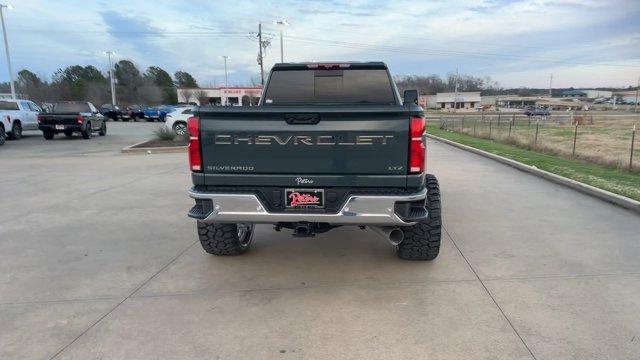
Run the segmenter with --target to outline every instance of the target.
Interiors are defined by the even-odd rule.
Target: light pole
[[[274,21],[274,24],[278,25],[280,41],[281,62],[284,62],[283,51],[283,30],[284,26],[288,26],[290,24],[285,20],[277,20],[279,21]]]
[[[224,104],[225,106],[228,105],[228,94],[225,93],[228,91],[228,83],[227,64],[227,60],[231,57],[224,55],[219,58],[224,60],[225,80],[225,89]]]
[[[0,4],[0,18],[1,20],[4,39],[5,50],[10,81],[11,95],[12,99],[16,99],[16,95],[15,90],[13,74],[10,57],[9,47],[8,43],[6,27],[5,26],[3,8],[6,8],[10,10],[14,7],[10,4]]]
[[[115,112],[116,101],[115,84],[114,76],[113,71],[113,67],[111,57],[113,55],[115,55],[115,51],[111,50],[103,52],[108,55],[109,61],[109,73],[110,79],[111,97],[113,109],[111,109]]]

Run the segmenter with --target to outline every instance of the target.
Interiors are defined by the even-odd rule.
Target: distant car
[[[80,133],[84,139],[90,139],[95,131],[101,136],[105,136],[107,132],[105,117],[89,102],[81,102],[69,101],[67,102],[58,102],[53,105],[52,111],[38,115],[37,121],[45,139],[49,140],[53,139],[55,134],[64,133],[66,137],[72,137],[74,133]]]
[[[170,112],[174,110],[174,107],[164,106],[154,107],[148,106],[144,108],[145,118],[148,121],[165,121],[165,116]]]
[[[614,104],[618,105],[622,104],[622,100],[623,99],[614,97],[607,101],[608,104]]]
[[[21,139],[23,130],[37,130],[38,128],[37,117],[41,110],[34,102],[27,100],[18,100],[9,99],[5,100],[0,100],[0,125],[9,139],[14,140]]]
[[[125,119],[124,115],[128,115],[128,116],[132,121],[136,121],[141,120],[145,118],[145,113],[143,109],[140,105],[131,105],[126,108],[124,113],[123,114],[123,119]]]
[[[6,134],[4,128],[5,127],[0,126],[0,146],[4,145],[6,141]]]
[[[159,110],[164,112],[167,113],[167,114],[175,109],[175,105],[162,105],[158,107]]]
[[[186,107],[179,107],[174,110],[166,115],[165,120],[165,126],[169,129],[174,132],[179,136],[185,136],[187,133],[187,119],[193,115],[194,106],[190,106]]]
[[[531,116],[549,116],[550,114],[549,110],[547,109],[536,107],[528,107],[524,109],[524,115]]]
[[[100,108],[100,113],[104,116],[114,121],[116,121],[122,119],[122,111],[119,106],[114,106],[111,104],[103,104]]]

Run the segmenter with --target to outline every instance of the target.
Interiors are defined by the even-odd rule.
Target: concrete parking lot
[[[391,246],[371,232],[346,227],[311,238],[292,238],[287,232],[275,233],[266,225],[258,226],[253,248],[245,256],[221,258],[205,254],[197,241],[195,223],[184,215],[193,203],[185,194],[190,183],[185,154],[124,155],[119,148],[149,138],[153,124],[109,123],[109,135],[88,140],[59,138],[45,142],[37,132],[7,143],[0,151],[0,359],[205,359],[598,359],[635,359],[640,353],[640,216],[461,150],[434,142],[429,143],[428,168],[439,177],[443,193],[445,231],[440,258],[432,262],[410,262],[397,259]]]

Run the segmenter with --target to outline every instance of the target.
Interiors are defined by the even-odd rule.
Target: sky
[[[385,61],[394,75],[446,75],[455,71],[476,76],[489,76],[503,87],[548,87],[551,73],[554,87],[636,86],[640,73],[640,1],[544,0],[403,1],[359,0],[344,1],[324,0],[205,1],[75,0],[4,0],[14,6],[13,10],[3,9],[5,18],[14,73],[26,68],[47,79],[59,68],[74,64],[93,65],[106,72],[108,68],[107,49],[116,51],[115,60],[129,59],[142,69],[156,64],[171,73],[182,70],[192,73],[201,86],[224,86],[224,65],[219,56],[227,55],[229,85],[245,85],[259,78],[257,29],[261,22],[266,39],[272,40],[266,51],[265,70],[280,59],[279,29],[273,22],[284,18],[290,25],[283,27],[284,57],[285,62],[320,61]],[[6,57],[0,56],[0,81],[8,81]]]

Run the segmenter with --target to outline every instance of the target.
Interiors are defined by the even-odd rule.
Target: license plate
[[[321,189],[285,189],[285,203],[287,208],[324,208],[324,191]]]
[[[63,125],[55,125],[55,129],[58,130],[64,130],[65,128],[65,126]]]

